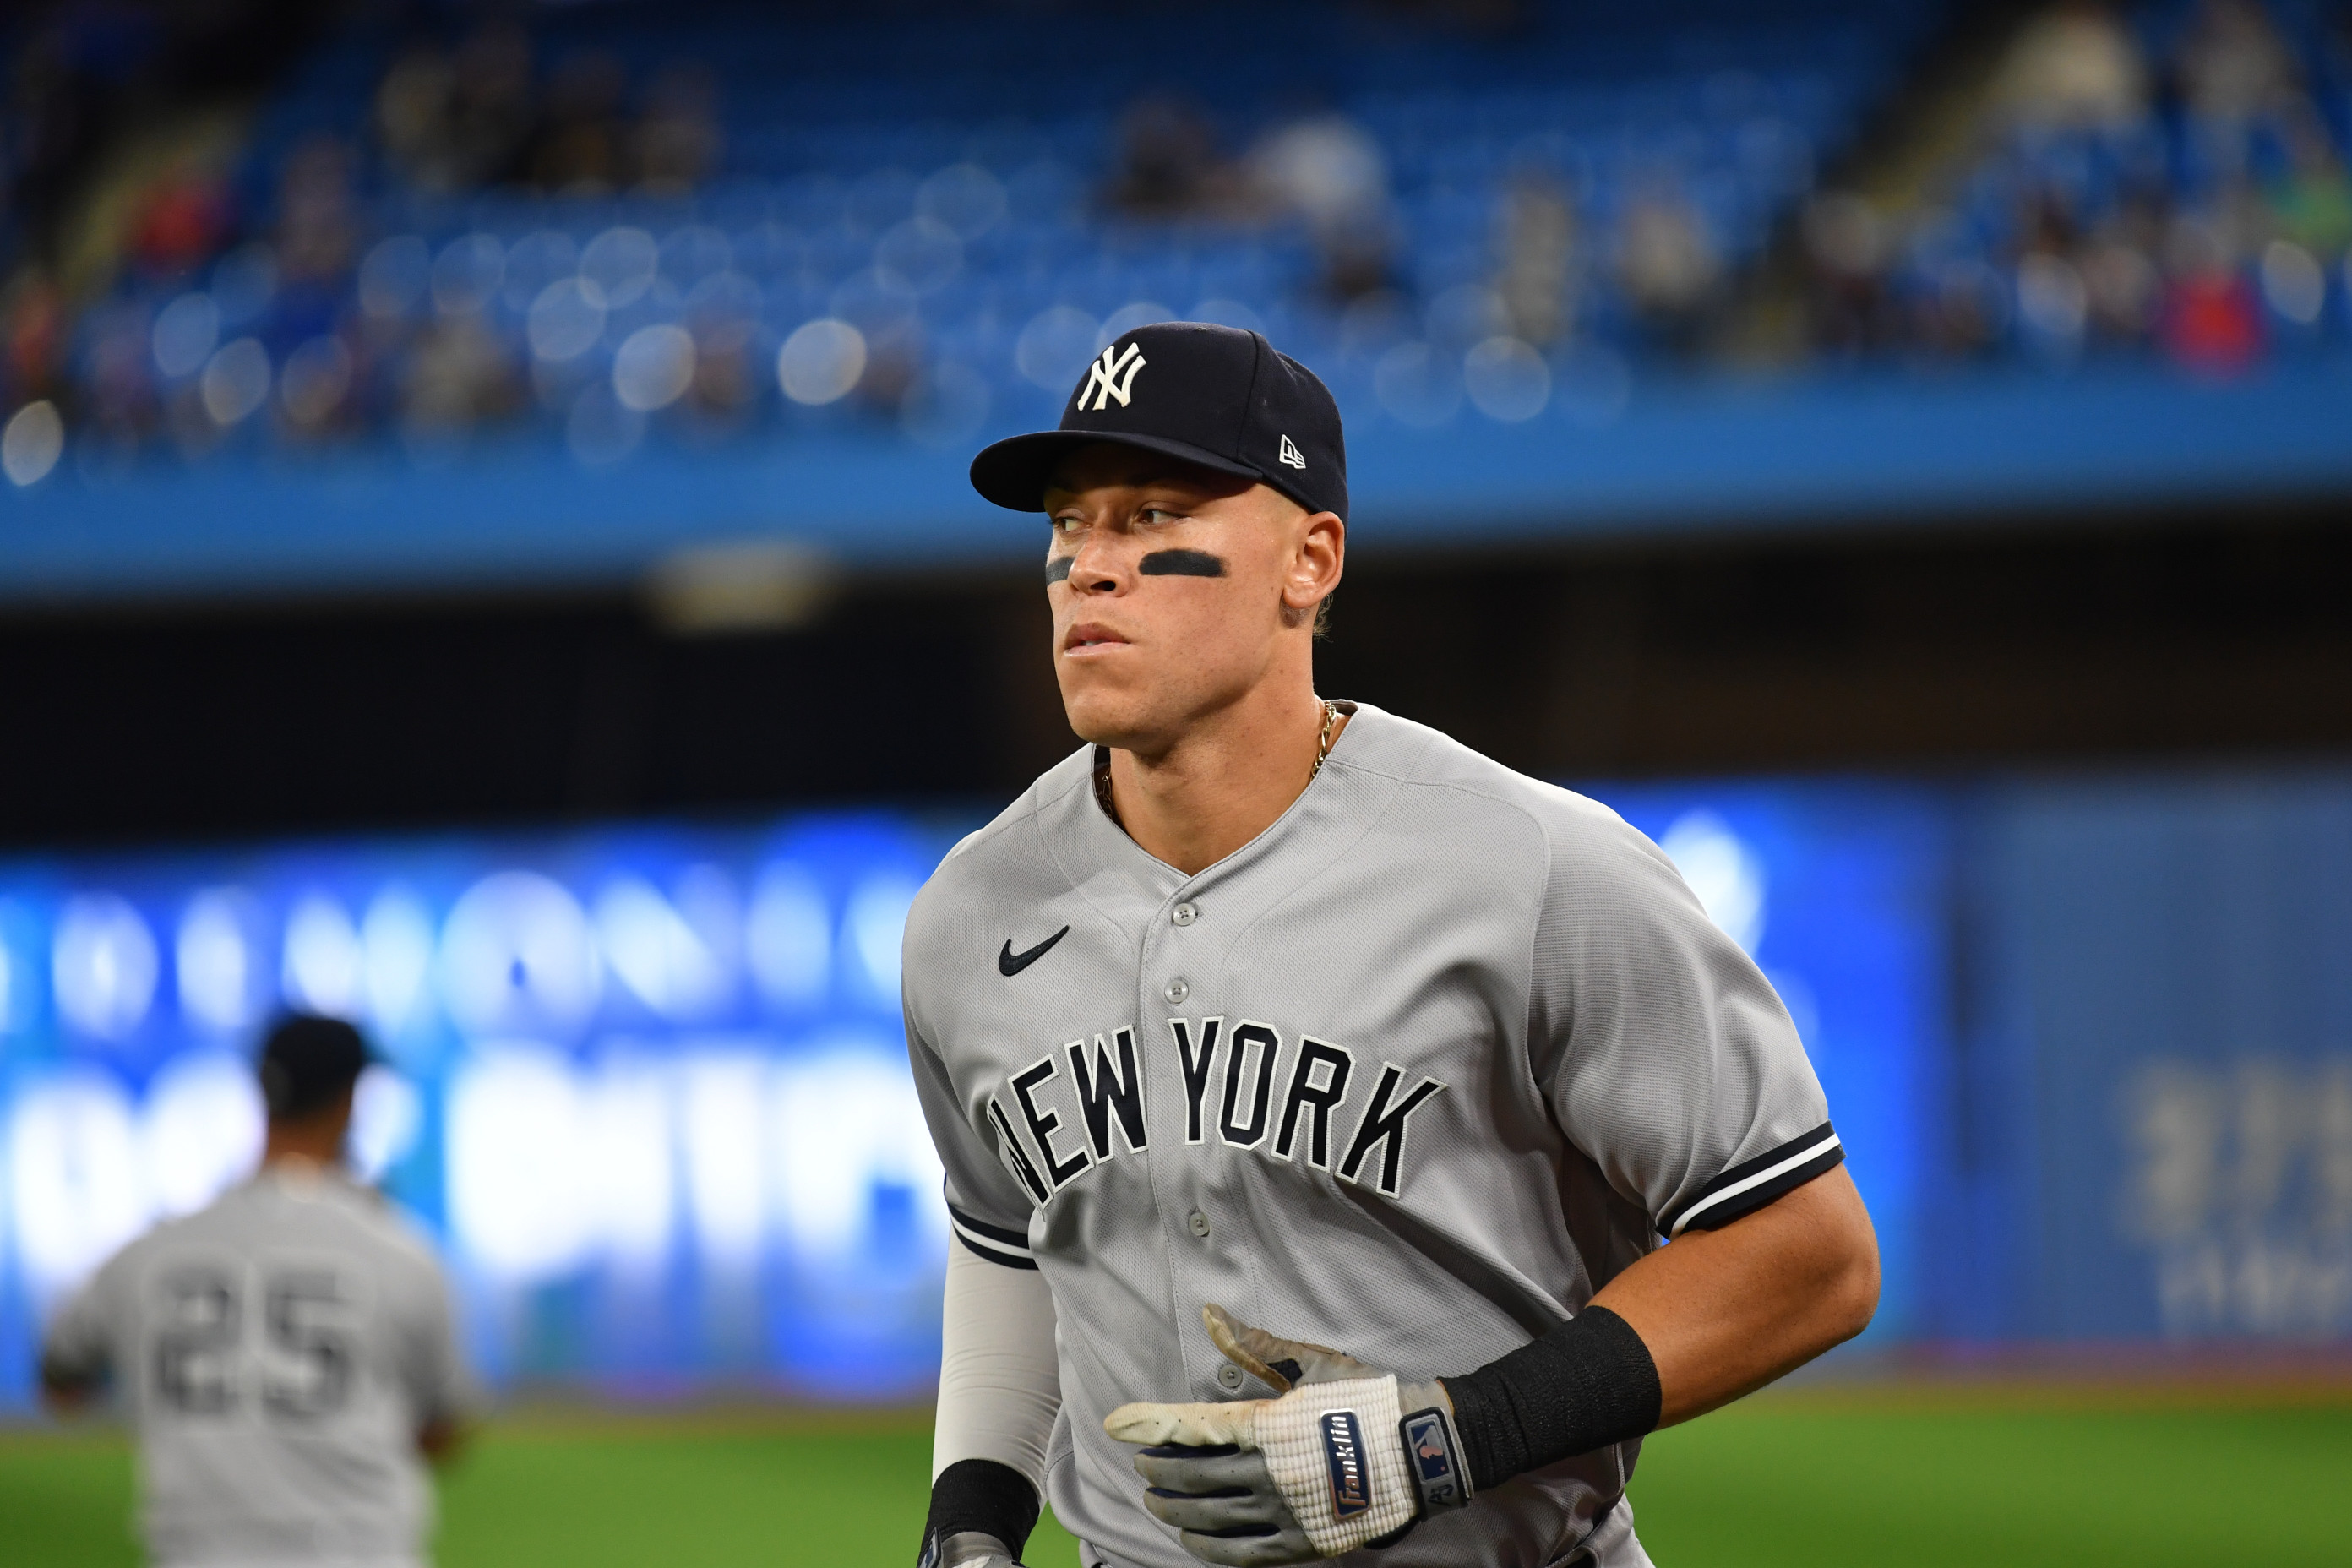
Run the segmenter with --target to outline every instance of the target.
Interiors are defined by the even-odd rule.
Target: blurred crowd
[[[394,63],[375,92],[373,122],[377,143],[390,167],[418,191],[449,193],[511,184],[576,196],[605,195],[625,188],[658,195],[688,194],[719,168],[723,149],[715,76],[706,64],[676,62],[656,72],[634,97],[625,61],[608,50],[583,49],[557,59],[543,79],[535,79],[531,39],[519,24],[491,24],[448,48],[428,44],[411,47]]]
[[[0,297],[0,472],[30,483],[71,450],[87,475],[159,451],[285,450],[388,433],[424,455],[486,432],[552,433],[585,461],[625,455],[656,425],[698,443],[783,420],[962,441],[992,418],[1043,413],[1110,335],[1173,314],[1265,328],[1324,369],[1346,402],[1425,427],[1463,416],[1612,418],[1632,366],[1706,365],[1733,340],[1793,216],[1808,353],[1821,359],[2022,360],[2057,366],[2125,349],[2219,372],[2345,336],[2352,44],[2315,14],[2238,0],[2165,0],[2129,14],[2063,0],[2023,26],[1978,103],[1968,153],[1913,193],[1874,199],[1818,184],[1825,159],[1868,166],[1849,146],[1867,110],[1910,77],[1903,51],[1935,15],[1923,1],[1862,20],[1806,12],[1739,38],[1663,19],[1654,36],[1579,35],[1572,9],[1501,44],[1420,32],[1397,51],[1406,89],[1318,91],[1291,83],[1075,93],[1057,118],[980,120],[970,104],[1002,101],[983,63],[876,60],[859,79],[828,77],[797,26],[670,29],[635,7],[588,23],[499,21],[324,42],[234,114],[144,113],[152,146],[103,159],[104,82],[151,68],[171,40],[153,27],[34,32],[18,39],[0,137],[7,278]],[[859,60],[868,41],[849,20],[831,46]],[[1083,47],[1061,22],[1034,41]]]
[[[1201,91],[1089,82],[1034,115],[1010,115],[986,55],[1001,42],[1026,59],[1099,52],[1070,17],[934,16],[915,36],[850,17],[822,24],[634,8],[467,24],[431,12],[416,34],[328,31],[232,117],[148,115],[150,153],[87,166],[77,259],[18,246],[0,300],[5,475],[32,483],[68,455],[91,479],[157,452],[300,451],[387,434],[422,456],[485,436],[555,437],[589,462],[624,456],[655,427],[693,444],[809,421],[955,443],[996,419],[1043,415],[1109,335],[1175,315],[1265,328],[1325,369],[1346,398],[1414,425],[1536,416],[1580,378],[1622,402],[1624,355],[1696,353],[1743,268],[1890,65],[1900,27],[1802,13],[1736,41],[1701,28],[1713,0],[1692,0],[1692,15],[1625,34],[1559,4],[1461,19],[1451,6],[1387,8],[1388,36],[1348,42],[1349,90],[1303,89],[1291,70],[1236,71]],[[1322,37],[1320,11],[1269,14],[1267,27]]]
[[[2352,190],[2343,152],[2352,127],[2352,14],[2266,8],[2253,0],[2203,0],[2123,14],[2087,0],[2072,0],[2041,14],[2015,37],[1983,105],[1973,153],[1918,203],[1874,203],[1850,192],[1825,192],[1810,202],[1802,220],[1811,348],[1828,356],[1897,355],[1945,361],[2011,356],[2063,366],[2096,354],[2158,356],[2204,373],[2225,374],[2346,335]]]
[[[1329,108],[1273,121],[1236,157],[1223,157],[1210,117],[1181,96],[1155,93],[1122,119],[1119,161],[1103,194],[1109,210],[1143,218],[1209,218],[1240,223],[1297,222],[1312,241],[1317,259],[1313,289],[1321,299],[1365,321],[1408,307],[1419,281],[1398,253],[1408,221],[1399,209],[1381,140],[1360,121]],[[1567,342],[1579,325],[1579,294],[1599,282],[1618,291],[1632,309],[1636,349],[1688,350],[1721,299],[1726,266],[1719,237],[1686,194],[1672,160],[1658,159],[1618,212],[1606,245],[1580,223],[1577,174],[1535,154],[1515,159],[1490,195],[1488,262],[1475,283],[1493,326],[1540,350]]]
[[[687,196],[719,166],[723,152],[712,72],[695,62],[669,63],[635,84],[616,55],[583,49],[537,66],[530,37],[513,22],[491,22],[445,45],[425,41],[401,50],[379,79],[359,135],[315,131],[296,139],[268,168],[241,167],[236,149],[199,144],[114,171],[112,199],[89,203],[101,216],[42,251],[12,233],[15,269],[4,297],[8,405],[41,400],[62,411],[91,460],[128,455],[160,439],[192,456],[256,427],[297,444],[383,425],[428,436],[505,419],[528,403],[522,365],[480,319],[481,269],[383,249],[371,196],[386,189],[450,196],[501,187],[587,199],[627,192],[660,199]],[[47,172],[41,155],[77,126],[48,69],[63,42],[90,52],[87,25],[38,33],[19,55],[7,126],[22,151],[12,188],[37,192]],[[118,55],[146,40],[144,32],[115,41]],[[454,308],[414,310],[421,296]]]
[[[202,82],[208,90],[237,93],[268,79],[305,40],[307,29],[286,0],[219,0],[202,7],[173,6],[159,0],[59,0],[53,5],[11,8],[0,20],[0,384],[14,408],[26,396],[58,390],[89,277],[122,248],[157,257],[202,253],[219,239],[218,204],[211,183],[194,171],[195,156],[152,158],[135,203],[109,205],[89,188],[107,155],[123,141],[123,127],[187,100]],[[100,228],[110,237],[94,267],[87,235]]]
[[[1390,286],[1396,216],[1392,213],[1387,160],[1374,137],[1360,122],[1335,110],[1319,110],[1276,121],[1236,160],[1221,155],[1216,130],[1205,110],[1182,95],[1160,91],[1145,97],[1122,117],[1118,160],[1100,197],[1107,213],[1147,220],[1203,219],[1240,225],[1297,220],[1311,237],[1318,258],[1318,289],[1340,305]]]

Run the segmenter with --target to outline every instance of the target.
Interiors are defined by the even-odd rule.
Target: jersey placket
[[[1214,1350],[1201,1323],[1200,1308],[1213,1301],[1246,1316],[1258,1308],[1260,1261],[1252,1254],[1246,1162],[1257,1156],[1228,1139],[1223,1123],[1231,1053],[1244,1047],[1234,1036],[1243,1024],[1227,1007],[1229,970],[1241,934],[1263,910],[1264,900],[1296,882],[1301,834],[1312,827],[1314,803],[1303,801],[1251,845],[1177,887],[1154,912],[1139,947],[1139,1006],[1159,1042],[1147,1079],[1158,1100],[1150,1165],[1157,1219],[1170,1265],[1171,1310],[1187,1381],[1195,1398],[1216,1400],[1270,1395]],[[1187,1056],[1207,1081],[1188,1083]]]
[[[1138,998],[1143,1027],[1158,1038],[1149,1079],[1161,1107],[1150,1158],[1156,1216],[1170,1268],[1171,1307],[1187,1382],[1194,1397],[1208,1400],[1234,1398],[1244,1389],[1244,1377],[1212,1348],[1199,1326],[1198,1310],[1203,1302],[1246,1300],[1252,1268],[1243,1226],[1226,1222],[1235,1211],[1228,1170],[1215,1124],[1217,1094],[1213,1082],[1202,1092],[1198,1142],[1191,1136],[1193,1111],[1185,1058],[1208,1057],[1222,1027],[1223,953],[1231,934],[1217,921],[1239,903],[1231,894],[1237,868],[1223,866],[1182,882],[1153,914],[1141,943]]]
[[[1328,816],[1341,774],[1325,775],[1256,840],[1171,890],[1151,915],[1139,947],[1138,1002],[1140,1026],[1159,1037],[1146,1077],[1156,1119],[1149,1163],[1157,1220],[1170,1268],[1171,1312],[1186,1380],[1194,1397],[1213,1401],[1269,1394],[1215,1351],[1200,1322],[1200,1308],[1213,1301],[1247,1316],[1258,1308],[1260,1264],[1251,1252],[1245,1162],[1256,1156],[1226,1138],[1223,1111],[1230,1053],[1244,1048],[1226,1005],[1228,956],[1269,895],[1277,897],[1299,880],[1307,863],[1316,863],[1356,836],[1330,837]],[[1209,1070],[1195,1101],[1185,1058]]]
[[[1147,1159],[1156,1225],[1169,1271],[1171,1320],[1181,1324],[1188,1301],[1197,1291],[1201,1248],[1215,1237],[1204,1173],[1181,1141],[1184,1085],[1180,1047],[1168,1019],[1189,1016],[1194,999],[1213,992],[1213,982],[1192,957],[1203,952],[1203,944],[1187,941],[1198,924],[1197,888],[1190,879],[1181,881],[1147,918],[1138,950],[1137,1027],[1153,1041],[1147,1077],[1155,1131]],[[1193,1396],[1215,1397],[1197,1369],[1198,1353],[1179,1328],[1178,1357]],[[1174,911],[1180,906],[1191,911],[1181,927],[1176,924]]]

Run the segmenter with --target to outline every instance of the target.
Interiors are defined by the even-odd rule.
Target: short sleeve
[[[429,1257],[421,1257],[417,1277],[409,1291],[399,1330],[399,1376],[419,1426],[462,1417],[476,1408],[479,1398],[459,1344],[455,1313],[446,1279]]]
[[[1533,944],[1529,1012],[1530,1062],[1569,1139],[1595,1162],[1619,1194],[1643,1206],[1663,1236],[1727,1225],[1832,1168],[1843,1158],[1822,1090],[1785,1006],[1747,953],[1712,922],[1664,853],[1606,809],[1581,802],[1552,825],[1548,887]]]
[[[1036,1268],[1026,1229],[1033,1208],[1030,1197],[999,1159],[994,1140],[968,1120],[946,1065],[920,1031],[912,1005],[908,1006],[906,1021],[910,1066],[921,1108],[944,1173],[944,1193],[952,1231],[962,1245],[985,1260],[1017,1269]]]
[[[112,1305],[120,1269],[110,1265],[72,1293],[51,1320],[42,1341],[41,1363],[44,1373],[65,1384],[87,1384],[100,1381],[111,1373],[118,1334]]]

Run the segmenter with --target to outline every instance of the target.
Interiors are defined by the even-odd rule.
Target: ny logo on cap
[[[1280,437],[1277,458],[1279,462],[1303,471],[1307,465],[1304,457],[1287,435],[1284,434]]]
[[[1114,396],[1123,408],[1129,405],[1135,374],[1146,364],[1139,343],[1130,342],[1122,353],[1107,347],[1090,368],[1087,381],[1077,395],[1076,409],[1081,412],[1088,411],[1088,398],[1093,397],[1092,411],[1104,411]]]

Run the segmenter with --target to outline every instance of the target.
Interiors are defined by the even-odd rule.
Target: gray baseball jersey
[[[143,1521],[152,1558],[163,1564],[292,1563],[389,1568],[420,1562],[432,1512],[431,1490],[414,1438],[428,1420],[458,1415],[470,1399],[443,1279],[427,1244],[378,1195],[333,1173],[269,1171],[230,1190],[204,1210],[159,1226],[116,1255],[56,1317],[47,1336],[46,1359],[84,1372],[110,1371],[138,1426]]]
[[[1406,1375],[1462,1374],[1559,1325],[1664,1235],[1734,1219],[1833,1166],[1841,1156],[1820,1088],[1784,1008],[1748,956],[1710,922],[1665,856],[1603,805],[1513,773],[1428,729],[1360,705],[1318,774],[1276,824],[1223,861],[1190,878],[1145,853],[1097,805],[1091,747],[1069,758],[948,857],[914,903],[903,970],[910,1052],[958,1237],[983,1258],[1044,1272],[1056,1309],[1063,1403],[1048,1459],[1048,1500],[1097,1563],[1192,1568],[1175,1537],[1144,1512],[1128,1449],[1102,1432],[1103,1415],[1124,1402],[1266,1397],[1273,1392],[1224,1363],[1202,1329],[1201,1306],[1215,1301],[1272,1333],[1328,1344]],[[1516,1479],[1371,1556],[1383,1564],[1558,1563],[1582,1553],[1612,1567],[1644,1562],[1622,1495],[1639,1446],[1631,1442]]]

